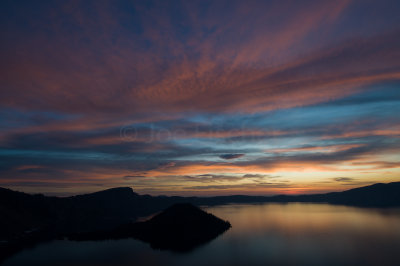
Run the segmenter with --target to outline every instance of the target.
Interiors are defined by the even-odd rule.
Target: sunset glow
[[[399,1],[311,1],[117,1],[64,1],[60,4],[44,1],[2,1],[0,23],[3,37],[0,46],[0,186],[20,191],[64,196],[123,186],[131,187],[139,194],[197,196],[242,194],[253,195],[302,194],[339,191],[380,182],[400,181],[400,30]]]

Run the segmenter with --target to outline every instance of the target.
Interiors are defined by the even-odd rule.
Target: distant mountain
[[[213,239],[230,228],[231,226],[229,222],[220,219],[211,214],[205,212],[199,208],[187,203],[180,203],[172,206],[160,213],[156,215],[148,221],[132,223],[120,226],[113,230],[107,231],[101,231],[71,235],[70,239],[83,241],[84,240],[93,240],[116,239],[131,237],[150,243],[153,248],[158,249],[166,249],[184,252],[194,248]]]
[[[244,203],[267,202],[279,202],[277,203],[293,202],[327,203],[363,207],[378,207],[382,208],[393,207],[400,207],[400,182],[393,182],[391,183],[379,183],[368,186],[352,189],[341,192],[335,192],[323,194],[299,195],[256,196],[235,195],[231,196],[224,196],[205,198],[196,198],[195,202],[206,205],[214,205],[234,203]]]
[[[138,196],[131,188],[120,188],[107,190],[90,194],[64,198],[52,197],[48,197],[41,195],[31,195],[6,189],[0,188],[0,210],[3,217],[0,222],[0,239],[15,238],[23,237],[26,232],[42,230],[58,232],[64,232],[89,229],[93,230],[93,227],[103,228],[109,226],[115,226],[128,221],[135,220],[140,212],[135,208]]]
[[[136,221],[138,217],[144,217],[161,211],[176,203],[190,203],[197,206],[236,203],[279,202],[310,202],[338,204],[365,207],[400,207],[400,181],[386,184],[376,184],[364,187],[352,189],[346,191],[323,194],[290,196],[285,195],[275,196],[247,196],[243,195],[208,197],[176,197],[139,195],[130,188],[115,188],[88,194],[62,198],[58,197],[50,197],[42,195],[32,195],[3,188],[0,188],[0,259],[23,246],[31,245],[39,241],[61,237],[72,234],[100,230],[110,230],[122,224],[126,224]]]
[[[386,184],[379,183],[372,185],[353,189],[342,192],[329,193],[325,195],[326,198],[328,203],[367,207],[400,207],[400,182],[394,182]],[[320,195],[323,197],[324,195]]]

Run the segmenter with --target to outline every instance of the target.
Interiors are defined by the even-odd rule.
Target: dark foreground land
[[[314,195],[287,196],[285,195],[268,197],[264,196],[246,196],[238,195],[234,196],[204,197],[175,197],[140,195],[136,193],[130,188],[116,188],[89,194],[63,198],[40,195],[32,195],[7,189],[0,188],[0,261],[20,249],[34,245],[39,242],[59,238],[69,237],[83,240],[90,237],[89,232],[102,232],[102,234],[90,236],[100,239],[109,238],[120,238],[128,235],[150,243],[154,248],[165,248],[165,243],[173,236],[160,233],[165,227],[161,226],[161,220],[169,228],[184,228],[179,223],[179,219],[163,219],[159,217],[169,217],[176,209],[166,209],[171,206],[178,203],[189,203],[196,206],[236,203],[281,202],[302,202],[325,203],[377,208],[400,207],[400,182],[385,184],[379,184],[338,192]],[[203,232],[207,239],[221,231],[226,227],[223,223],[212,223],[213,219],[207,218],[211,222],[206,226],[207,234]],[[197,217],[193,206],[179,209],[179,216],[182,222],[189,217]],[[134,223],[139,218],[166,210],[146,223]],[[139,231],[148,232],[153,230],[158,231],[153,235],[144,233],[140,236]],[[182,243],[191,239],[180,238],[177,242]],[[195,221],[191,221],[194,226],[188,229],[198,228]],[[200,215],[197,219],[206,219],[207,215]],[[180,233],[173,232],[175,237]],[[171,249],[179,250],[179,246]],[[193,234],[190,238],[197,239]],[[205,239],[198,239],[199,243]],[[191,214],[185,217],[185,213]],[[159,239],[154,238],[159,235]]]
[[[199,208],[187,203],[178,203],[168,208],[162,212],[156,215],[147,221],[131,223],[119,226],[112,230],[73,234],[68,239],[73,240],[81,241],[90,240],[120,239],[131,237],[141,240],[150,244],[153,249],[166,249],[181,252],[188,251],[215,238],[230,228],[231,226],[229,222],[222,220],[212,214],[205,212]]]

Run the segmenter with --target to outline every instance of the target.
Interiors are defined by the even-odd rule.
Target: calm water
[[[207,211],[231,222],[232,228],[215,240],[189,253],[179,254],[167,251],[152,250],[147,244],[132,239],[97,242],[82,242],[56,241],[39,245],[32,249],[23,251],[6,260],[4,265],[131,265],[180,265],[184,266],[193,265],[400,265],[400,210],[386,210],[364,209],[324,204],[263,204],[259,205],[232,205],[207,208]]]

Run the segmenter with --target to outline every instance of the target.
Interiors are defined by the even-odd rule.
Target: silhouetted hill
[[[208,242],[227,230],[231,227],[230,223],[222,220],[209,213],[205,212],[199,208],[187,203],[180,203],[172,206],[147,221],[127,224],[119,227],[114,230],[108,231],[93,232],[73,235],[69,239],[80,240],[92,240],[115,239],[131,237],[147,242],[155,249],[167,249],[177,251],[187,251],[192,249],[199,245]]]
[[[138,194],[134,193],[131,188],[117,188],[89,194],[64,198],[52,197],[48,197],[41,195],[31,195],[6,189],[0,189],[0,209],[2,214],[0,235],[0,239],[15,238],[23,237],[28,232],[42,230],[46,230],[47,233],[54,232],[72,232],[78,230],[90,230],[116,226],[124,222],[128,222],[136,219],[138,214],[142,214],[135,207],[137,202]]]
[[[400,182],[394,182],[387,184],[379,183],[369,186],[357,188],[349,190],[342,192],[337,192],[326,194],[327,202],[334,204],[339,204],[356,206],[375,207],[400,207]]]
[[[135,220],[142,214],[138,209],[138,205],[140,205],[139,198],[140,196],[131,189],[127,187],[121,188],[114,188],[93,193],[75,196],[63,199],[64,207],[65,211],[64,216],[65,217],[68,231],[79,231],[101,229],[114,227],[122,223]]]
[[[214,205],[234,203],[245,203],[268,202],[302,202],[327,203],[363,207],[400,207],[400,182],[386,183],[388,184],[379,183],[368,186],[348,190],[341,192],[335,192],[323,194],[301,195],[254,196],[238,195],[228,196],[224,196],[205,198],[195,198],[194,202],[204,205]]]
[[[0,210],[2,217],[0,220],[0,240],[19,237],[19,234],[22,234],[27,231],[35,231],[48,226],[51,222],[58,220],[58,206],[61,201],[59,198],[47,197],[40,195],[32,195],[20,192],[13,191],[8,189],[0,188]]]
[[[136,197],[140,195],[136,193],[135,193],[131,187],[116,187],[118,188],[113,188],[88,194],[73,196],[73,198],[89,198],[95,200],[101,200],[113,198],[123,198],[127,199],[131,197]]]

